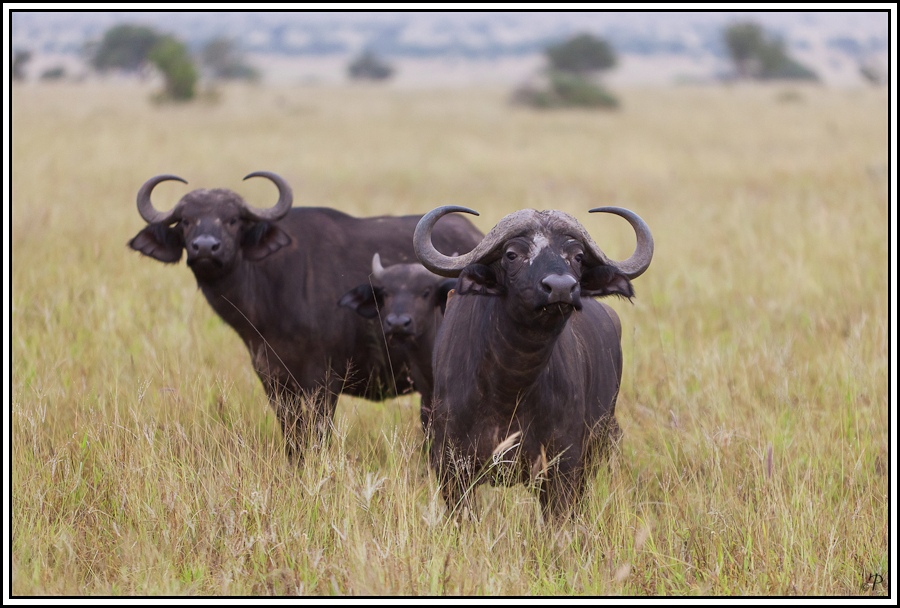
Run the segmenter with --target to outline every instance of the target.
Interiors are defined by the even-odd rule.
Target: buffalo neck
[[[383,342],[386,347],[393,373],[397,378],[406,377],[411,381],[414,390],[421,393],[431,393],[434,382],[431,361],[434,342],[434,331],[427,331],[401,342],[393,342],[385,338],[382,327],[378,324],[379,333],[376,338],[379,343]]]
[[[300,312],[305,308],[298,297],[302,292],[290,286],[303,285],[304,269],[294,267],[292,279],[288,282],[281,276],[271,276],[271,264],[240,260],[229,273],[215,279],[198,281],[198,285],[212,308],[247,342],[257,342],[261,336],[278,329],[272,325],[284,321],[284,315],[278,313],[286,293],[291,292],[291,297]]]
[[[528,393],[546,367],[556,347],[556,343],[566,324],[562,322],[546,328],[516,321],[503,311],[502,300],[493,298],[489,305],[493,309],[489,326],[483,342],[485,346],[478,374],[483,393],[496,404],[506,404],[515,407]]]

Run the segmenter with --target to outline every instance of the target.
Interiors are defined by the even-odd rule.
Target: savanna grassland
[[[13,595],[742,595],[882,595],[889,590],[888,157],[887,91],[777,86],[624,90],[619,111],[533,111],[509,106],[503,90],[402,90],[372,87],[221,88],[218,100],[179,106],[153,106],[150,88],[119,84],[25,84],[12,89],[11,286],[11,591]],[[593,476],[580,511],[564,525],[543,525],[536,497],[526,488],[479,487],[480,520],[458,524],[445,512],[423,454],[416,395],[379,403],[341,398],[330,444],[295,468],[283,456],[280,431],[238,336],[212,313],[184,262],[169,267],[127,249],[126,242],[144,226],[135,206],[136,189],[153,174],[176,173],[196,187],[232,187],[258,207],[275,202],[267,180],[240,181],[255,170],[277,171],[293,185],[296,205],[330,206],[355,214],[422,213],[442,204],[463,204],[482,213],[474,222],[485,231],[506,214],[520,208],[561,209],[579,218],[610,257],[624,260],[634,247],[633,230],[620,218],[587,214],[589,208],[613,203],[639,212],[653,230],[657,248],[650,270],[635,281],[636,299],[610,301],[623,320],[625,371],[616,414],[625,434],[612,469]],[[169,181],[153,193],[158,208],[168,208],[189,188]]]

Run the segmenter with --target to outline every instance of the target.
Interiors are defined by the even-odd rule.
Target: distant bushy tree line
[[[106,31],[101,39],[88,45],[84,51],[92,67],[101,72],[113,70],[144,74],[152,67],[161,73],[165,81],[161,99],[188,100],[194,98],[201,73],[211,80],[234,79],[258,80],[260,75],[257,69],[246,63],[238,44],[234,40],[222,37],[213,39],[192,55],[186,44],[174,37],[145,26],[125,24],[115,26]],[[547,64],[540,83],[524,85],[515,91],[512,100],[535,107],[618,107],[618,100],[602,85],[601,76],[617,65],[617,55],[610,42],[586,33],[581,33],[544,49]],[[738,78],[754,80],[790,79],[818,81],[818,74],[790,56],[783,40],[767,32],[756,22],[737,22],[723,29],[723,40]],[[372,51],[364,50],[347,65],[349,79],[377,81],[390,79],[395,69]],[[11,64],[13,80],[24,80],[26,66],[33,57],[28,50],[15,49]],[[860,63],[860,75],[874,85],[885,82],[884,69]],[[57,67],[45,71],[40,78],[49,80],[64,78],[64,68]]]

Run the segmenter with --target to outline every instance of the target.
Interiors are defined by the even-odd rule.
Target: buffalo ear
[[[457,279],[445,279],[439,283],[435,291],[436,305],[440,307],[442,314],[445,312],[449,294],[449,292],[455,288],[457,284]]]
[[[338,305],[353,309],[361,316],[368,319],[372,319],[378,317],[378,310],[381,305],[382,301],[381,289],[367,284],[362,284],[349,291],[339,300]]]
[[[156,223],[147,226],[128,242],[129,247],[145,255],[165,263],[177,263],[181,258],[184,245],[181,232],[164,224]]]
[[[285,246],[291,244],[291,238],[278,226],[269,222],[258,222],[245,232],[241,244],[245,258],[251,261],[260,261]]]
[[[611,266],[601,265],[585,269],[580,280],[582,295],[598,297],[614,295],[630,299],[634,297],[633,287],[629,279]]]
[[[457,293],[461,294],[494,295],[496,296],[505,295],[506,291],[505,287],[499,283],[495,272],[491,267],[480,264],[471,264],[463,269],[458,278],[458,282]]]

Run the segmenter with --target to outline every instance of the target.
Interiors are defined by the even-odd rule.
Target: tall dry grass
[[[152,107],[147,89],[117,85],[23,85],[12,90],[12,246],[11,563],[12,595],[799,595],[885,594],[889,584],[887,92],[774,87],[623,90],[621,112],[535,112],[506,106],[504,91],[403,91],[375,88],[226,88],[217,103]],[[377,403],[341,398],[331,443],[295,470],[283,458],[279,431],[240,340],[209,309],[185,264],[165,266],[128,250],[124,243],[143,226],[133,203],[138,186],[155,173],[174,172],[196,187],[231,187],[262,204],[273,196],[268,185],[240,179],[254,169],[276,171],[293,183],[297,204],[331,206],[356,214],[424,212],[441,204],[463,204],[482,212],[476,223],[485,230],[510,211],[525,207],[561,209],[581,218],[607,253],[621,260],[634,246],[630,229],[621,219],[587,216],[588,208],[610,203],[635,209],[651,226],[658,246],[651,269],[637,281],[635,302],[612,301],[624,324],[625,369],[617,416],[625,434],[615,467],[592,478],[581,512],[563,526],[545,526],[529,490],[480,488],[481,521],[459,525],[448,519],[423,456],[415,396]],[[164,183],[155,197],[174,203],[185,187]]]

